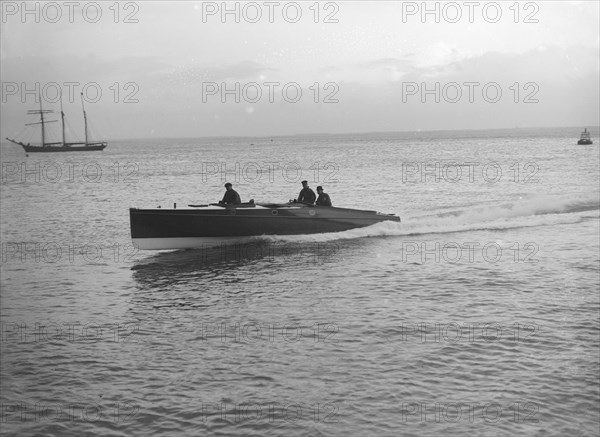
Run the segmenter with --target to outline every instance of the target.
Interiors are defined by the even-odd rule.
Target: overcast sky
[[[314,133],[504,128],[542,126],[590,126],[599,124],[599,82],[600,72],[599,1],[539,2],[427,2],[425,12],[422,2],[228,2],[229,13],[224,13],[221,2],[181,2],[83,2],[26,3],[2,2],[1,57],[2,88],[1,137],[10,136],[21,129],[27,109],[36,108],[35,89],[42,91],[44,108],[56,109],[57,84],[61,85],[65,110],[76,130],[81,121],[79,93],[85,90],[86,108],[95,128],[107,139],[246,135],[259,136]]]

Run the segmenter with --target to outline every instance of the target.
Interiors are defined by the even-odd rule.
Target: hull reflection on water
[[[299,267],[307,263],[318,264],[332,261],[342,250],[346,252],[358,243],[351,241],[298,242],[278,241],[273,242],[257,239],[251,243],[223,244],[216,246],[207,246],[202,248],[161,252],[137,262],[132,268],[134,279],[143,287],[155,288],[190,280],[218,276],[225,279],[238,269],[251,265],[254,270],[260,267],[260,263],[264,263],[266,268],[271,268],[278,265],[287,269]]]

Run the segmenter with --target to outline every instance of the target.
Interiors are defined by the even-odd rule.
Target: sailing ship
[[[593,141],[591,139],[590,133],[587,130],[585,127],[584,132],[582,132],[577,144],[580,145],[589,145],[593,144]]]
[[[47,142],[46,124],[58,121],[56,120],[49,120],[45,117],[55,111],[51,110],[44,110],[42,107],[42,100],[40,95],[40,109],[27,111],[28,114],[39,115],[40,121],[26,124],[26,126],[36,125],[41,124],[41,145],[36,145],[26,144],[13,138],[6,138],[9,142],[22,146],[27,153],[32,152],[63,152],[86,151],[95,151],[102,150],[107,147],[108,143],[103,141],[99,141],[95,142],[89,141],[87,116],[84,105],[83,98],[83,93],[81,93],[81,101],[84,119],[85,142],[66,142],[65,137],[65,116],[62,105],[62,96],[61,99],[61,110],[62,136],[62,141],[54,142]]]

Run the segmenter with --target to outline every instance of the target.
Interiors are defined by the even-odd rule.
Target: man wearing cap
[[[225,184],[226,192],[223,198],[219,203],[222,204],[228,204],[232,205],[237,204],[242,204],[241,199],[238,193],[234,190],[233,191],[232,184],[228,182]]]
[[[332,206],[331,200],[328,194],[324,193],[323,188],[322,186],[319,186],[315,189],[317,189],[318,197],[316,201],[316,205],[323,206]]]
[[[305,179],[302,183],[303,188],[299,194],[297,201],[298,202],[300,202],[310,204],[314,204],[316,197],[316,195],[313,190],[309,188],[308,183]]]

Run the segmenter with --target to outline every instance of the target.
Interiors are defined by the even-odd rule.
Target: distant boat
[[[593,144],[593,141],[591,139],[590,133],[586,130],[588,129],[586,127],[583,132],[582,132],[577,144],[580,145],[589,145]]]
[[[65,116],[62,107],[62,97],[61,101],[62,142],[46,142],[46,124],[56,122],[56,120],[49,120],[45,119],[45,115],[55,112],[51,110],[43,110],[41,96],[40,99],[40,110],[29,110],[27,114],[35,114],[40,116],[40,121],[26,124],[26,126],[41,124],[41,145],[36,145],[26,144],[13,138],[6,138],[9,142],[22,146],[27,153],[32,152],[64,152],[87,151],[97,151],[102,150],[107,147],[108,142],[90,142],[88,139],[88,128],[87,117],[83,101],[83,93],[81,93],[81,100],[84,119],[85,142],[71,142],[67,143],[65,140]]]

